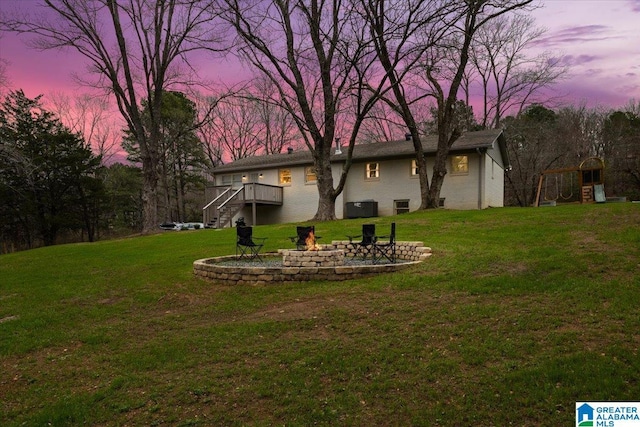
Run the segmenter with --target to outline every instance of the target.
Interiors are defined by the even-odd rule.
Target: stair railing
[[[211,221],[210,209],[209,208],[213,205],[227,193],[231,191],[232,187],[229,187],[226,189],[216,197],[213,200],[203,207],[203,222],[205,225],[210,223]],[[219,209],[215,209],[215,213],[218,214],[216,217],[216,223],[219,216],[219,214],[218,213]]]
[[[239,194],[244,192],[244,187],[242,187],[237,190],[228,198],[222,204],[217,207],[218,212],[222,212],[232,200],[236,199]],[[229,225],[231,228],[232,224],[232,214],[229,219]],[[221,213],[218,217],[218,222],[221,223]],[[218,227],[221,225],[223,224],[219,224]],[[243,196],[244,198],[244,193]]]

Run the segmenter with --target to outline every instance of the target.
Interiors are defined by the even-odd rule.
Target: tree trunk
[[[317,212],[313,218],[314,221],[328,221],[336,219],[335,208],[335,201],[339,193],[334,190],[333,183],[333,178],[331,166],[329,160],[329,154],[318,156],[315,160],[317,180],[318,195],[319,195]],[[330,143],[329,146],[329,150],[323,150],[330,152]]]
[[[429,182],[426,157],[425,158],[423,150],[416,149],[416,164],[418,173],[420,188],[421,203],[419,209],[421,210],[429,208]],[[421,145],[421,141],[419,140],[419,144]],[[414,149],[416,148],[414,143]]]
[[[448,153],[448,148],[443,147],[439,147],[436,155],[432,178],[427,195],[427,209],[434,209],[439,207],[440,194],[447,171],[446,165]]]
[[[151,161],[149,155],[143,157],[143,190],[142,188],[143,223],[142,232],[147,233],[155,231],[158,224],[158,193],[157,189],[158,179],[155,166],[155,162]]]

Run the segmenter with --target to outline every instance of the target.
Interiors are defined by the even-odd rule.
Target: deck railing
[[[282,204],[283,200],[283,188],[279,186],[256,183],[244,184],[245,192],[245,202],[267,203],[272,204]]]

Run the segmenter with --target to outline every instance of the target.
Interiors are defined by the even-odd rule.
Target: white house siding
[[[445,199],[445,208],[452,209],[466,210],[478,208],[479,176],[479,155],[475,153],[466,154],[468,157],[468,173],[460,174],[455,174],[451,173],[451,168],[450,157],[447,161],[447,168],[448,172],[444,179],[440,196]]]
[[[409,207],[411,211],[418,209],[420,205],[420,193],[418,176],[411,177],[411,159],[377,161],[380,166],[380,178],[369,180],[365,179],[365,173],[366,163],[354,163],[350,169],[343,195],[344,203],[371,200],[378,202],[378,216],[385,216],[394,215],[394,200],[409,200]]]
[[[504,207],[504,168],[499,150],[493,149],[489,149],[485,158],[485,177],[484,181],[485,185],[485,195],[482,208],[493,207]]]
[[[380,161],[380,178],[372,180],[365,180],[365,173],[366,163],[354,163],[350,170],[344,193],[344,203],[371,200],[378,202],[378,216],[385,216],[394,215],[394,200],[409,200],[409,210],[413,211],[418,209],[421,201],[419,181],[417,176],[411,176],[411,159],[401,159]],[[469,172],[465,174],[456,174],[448,173],[445,178],[440,196],[445,199],[444,208],[465,210],[478,208],[479,193],[480,156],[475,153],[469,153]],[[503,200],[502,190],[503,178],[502,168],[495,164],[493,177],[490,170],[492,161],[489,157],[483,172],[485,187],[483,193],[482,209],[491,206],[502,206]],[[427,163],[429,171],[429,179],[432,175],[433,160],[429,159]],[[494,158],[499,159],[500,152],[496,152]]]

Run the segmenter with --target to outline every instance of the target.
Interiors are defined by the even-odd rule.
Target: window
[[[307,166],[309,167],[305,167],[305,183],[317,182],[317,177],[315,169],[315,167],[311,166]]]
[[[235,188],[241,187],[242,183],[242,175],[240,174],[234,174],[232,175],[223,175],[222,178],[222,185],[227,186],[231,186]]]
[[[409,213],[409,200],[394,200],[394,210],[395,214]]]
[[[291,185],[292,180],[291,175],[291,170],[289,169],[280,169],[279,172],[279,181],[280,185]]]
[[[375,162],[376,163],[367,163],[366,166],[366,174],[365,179],[375,179],[379,178],[379,163]]]
[[[452,170],[452,174],[468,174],[468,156],[465,155],[461,156],[451,156]]]
[[[414,158],[411,162],[411,176],[414,177],[419,175],[418,171],[417,162]]]

